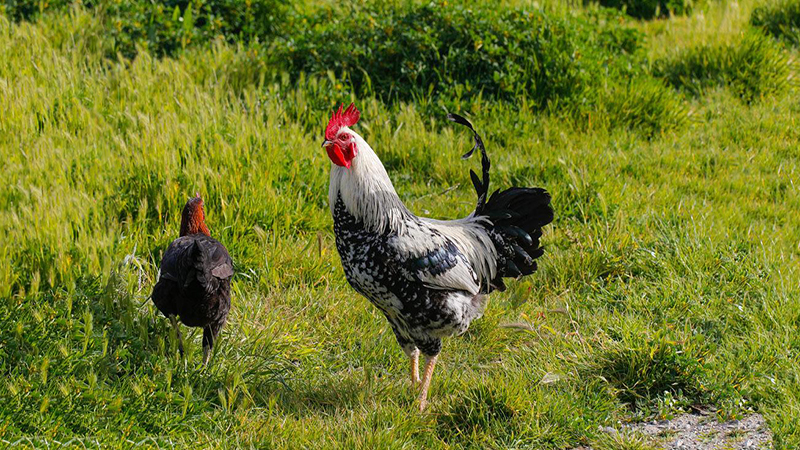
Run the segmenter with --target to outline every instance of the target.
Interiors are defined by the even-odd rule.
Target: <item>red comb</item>
[[[340,104],[338,111],[333,113],[325,131],[325,138],[328,140],[334,140],[339,129],[344,126],[351,126],[358,122],[361,114],[352,102],[349,107],[343,112],[343,104]]]

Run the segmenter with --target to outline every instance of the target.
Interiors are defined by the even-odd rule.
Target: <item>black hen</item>
[[[211,237],[205,222],[202,198],[197,194],[195,198],[189,200],[183,210],[180,236],[171,243],[162,259],[160,270],[160,277],[152,292],[152,299],[159,310],[171,320],[176,329],[181,356],[184,353],[177,316],[184,325],[203,328],[203,363],[207,364],[216,338],[226,321],[231,304],[230,295],[230,283],[233,273],[233,263],[225,247],[219,242]]]

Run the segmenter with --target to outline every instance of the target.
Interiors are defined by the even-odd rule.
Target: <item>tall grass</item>
[[[662,78],[668,83],[696,95],[713,86],[725,85],[744,101],[751,102],[774,94],[783,92],[794,76],[790,66],[790,59],[771,40],[759,33],[747,33],[732,44],[703,45],[682,50],[670,58],[656,61],[653,70],[656,76]]]
[[[248,83],[278,83],[283,91],[305,86],[305,79],[331,81],[314,95],[320,106],[331,104],[345,92],[390,103],[412,101],[428,113],[477,107],[484,102],[501,102],[558,115],[582,128],[599,125],[635,129],[650,135],[679,127],[685,118],[671,90],[651,79],[642,49],[643,36],[617,11],[597,7],[566,13],[551,6],[513,4],[500,6],[465,2],[362,2],[357,5],[285,5],[271,0],[245,1],[206,1],[162,3],[149,1],[117,2],[105,0],[87,3],[103,30],[102,48],[108,58],[134,58],[139,51],[159,56],[179,55],[193,48],[209,48],[227,41],[247,49],[245,61],[237,61],[241,70],[237,75],[242,86]],[[634,102],[621,101],[617,96],[633,95]],[[47,7],[64,10],[67,4],[57,3]],[[30,13],[21,17],[35,20],[39,15]],[[21,1],[15,8],[21,10],[30,2]]]
[[[783,1],[773,1],[758,7],[753,11],[751,18],[751,23],[755,26],[761,28],[769,34],[775,37],[780,38],[795,46],[800,45],[800,2],[792,0],[785,0]]]

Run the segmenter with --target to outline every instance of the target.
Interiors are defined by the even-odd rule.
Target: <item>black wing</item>
[[[200,235],[196,241],[195,264],[196,277],[209,293],[216,292],[222,281],[230,280],[233,274],[233,263],[226,249],[221,243],[210,237]]]

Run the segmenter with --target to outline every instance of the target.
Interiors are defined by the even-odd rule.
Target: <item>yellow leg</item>
[[[426,356],[426,360],[424,372],[421,387],[421,391],[418,399],[420,412],[424,411],[427,405],[427,396],[432,376],[436,362],[438,358],[438,355],[434,356]]]
[[[413,351],[408,354],[411,364],[411,369],[410,367],[411,374],[411,378],[412,386],[418,387],[420,383],[419,372],[419,350],[415,348]]]

